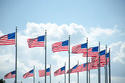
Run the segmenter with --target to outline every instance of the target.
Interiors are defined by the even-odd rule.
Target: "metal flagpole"
[[[90,69],[89,71],[89,83],[90,83]],[[90,63],[90,58],[89,61]]]
[[[35,83],[35,64],[34,66],[34,74],[33,79],[33,83]]]
[[[79,83],[79,72],[77,72],[77,83]],[[79,65],[79,60],[78,62],[78,67]]]
[[[105,54],[106,60],[105,58],[106,63],[104,69],[105,67],[105,83],[108,83],[107,74],[107,56],[106,58],[107,50],[107,44],[106,46],[106,50],[105,48],[106,52]]]
[[[109,50],[109,83],[111,83],[111,58],[110,60],[111,56],[110,58],[111,53],[110,55],[110,48]]]
[[[106,78],[106,65],[104,65],[105,75],[105,83],[107,83]]]
[[[15,83],[17,83],[17,25],[16,28],[16,35],[15,33],[16,38],[15,41],[16,39],[15,50],[15,72],[16,70],[15,77]]]
[[[69,44],[68,42],[69,46],[69,51],[68,49],[69,57],[69,71],[70,69],[70,34],[69,36]],[[70,70],[69,72],[69,83],[70,83]]]
[[[86,75],[87,73],[86,77],[87,75],[86,82],[87,83],[88,83],[88,37],[87,40],[87,55],[86,60],[87,66],[87,70]]]
[[[51,83],[51,63],[50,65],[50,83]]]
[[[64,83],[66,83],[66,61],[65,63],[65,68],[64,79]]]
[[[47,31],[45,29],[45,83],[46,83],[46,67],[47,61],[46,63],[47,59]]]
[[[100,55],[97,56],[99,56],[99,60],[98,69],[98,83],[101,83],[101,79],[100,72]],[[99,43],[99,54],[100,52],[100,41]]]

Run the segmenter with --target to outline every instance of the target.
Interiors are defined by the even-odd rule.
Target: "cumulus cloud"
[[[112,50],[110,51],[114,51],[110,53],[113,55],[114,55],[112,61],[115,62],[120,62],[121,64],[125,64],[125,42],[119,41],[120,42],[116,42],[111,44],[111,48]]]

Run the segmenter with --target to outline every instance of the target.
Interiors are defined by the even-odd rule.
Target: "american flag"
[[[106,55],[102,53],[102,55],[100,57],[100,67],[104,67],[105,64],[106,66],[106,58],[107,60],[107,65],[109,62],[109,53],[106,54]],[[99,61],[99,56],[95,57],[93,57],[92,60],[91,65],[92,63],[92,69],[98,69]],[[103,52],[104,52],[104,51],[103,50]]]
[[[72,53],[76,54],[80,53],[87,52],[87,43],[82,44],[78,45],[72,47]]]
[[[96,57],[92,57],[91,60],[92,69],[98,69],[98,61],[95,61]]]
[[[9,73],[4,76],[4,80],[5,79],[15,78],[16,71],[13,71]]]
[[[78,72],[88,71],[87,70],[87,63],[85,63],[78,66]],[[92,69],[91,63],[89,61],[88,66],[88,70]]]
[[[31,70],[23,75],[23,78],[32,77],[34,76],[34,69]]]
[[[98,51],[98,46],[96,47],[92,47],[88,49],[88,57],[94,57],[98,56],[99,52]],[[87,57],[87,52],[84,52],[83,55],[83,57]]]
[[[106,58],[107,60],[107,65],[109,61],[109,53],[108,53],[104,55],[101,55],[100,58],[100,63],[102,63],[106,64]],[[99,57],[96,57],[95,61],[99,61]]]
[[[39,77],[44,77],[45,75],[45,70],[39,70]],[[50,74],[50,68],[47,68],[46,71],[46,76],[49,76]]]
[[[54,43],[52,46],[52,51],[54,52],[67,51],[68,51],[68,40],[60,42],[58,42]]]
[[[109,59],[110,53],[108,53],[106,54],[107,64],[109,63]],[[105,63],[106,65],[106,60]]]
[[[92,65],[92,69],[98,69],[98,65],[97,61],[95,62],[91,62]]]
[[[84,63],[82,69],[83,67],[82,71],[87,71],[87,64],[88,66],[88,70],[92,69],[91,68],[91,66],[90,62],[88,63]]]
[[[100,56],[105,55],[106,51],[104,50],[100,51],[99,54]]]
[[[54,76],[56,76],[60,75],[65,74],[65,66],[62,67],[54,72]]]
[[[27,40],[29,48],[38,47],[44,47],[44,40],[45,36],[38,36],[40,37],[29,39]]]
[[[0,45],[15,45],[15,32],[13,33],[9,33],[11,34],[4,35],[0,37]]]
[[[95,61],[99,61],[99,57],[100,55],[100,62],[103,61],[107,60],[106,59],[105,52],[105,50],[103,50],[99,52],[99,56],[98,55],[95,59]]]
[[[78,65],[75,65],[75,66],[71,68],[71,69],[66,72],[68,73],[75,73],[79,71],[77,69]]]

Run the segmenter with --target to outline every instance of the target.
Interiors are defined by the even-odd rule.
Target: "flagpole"
[[[16,32],[15,36],[16,34],[16,38],[15,51],[15,72],[16,70],[15,77],[15,83],[17,83],[17,25],[16,27]]]
[[[86,60],[87,66],[87,70],[86,75],[87,73],[86,77],[87,75],[86,79],[86,83],[88,83],[88,37],[87,40],[87,55]]]
[[[77,83],[79,83],[79,70],[77,73]],[[78,62],[78,67],[79,65],[79,60]]]
[[[69,52],[68,50],[69,56],[69,71],[70,69],[70,34],[69,37]],[[69,83],[70,83],[70,71],[69,73]]]
[[[51,63],[50,65],[50,83],[51,83]]]
[[[109,50],[109,83],[111,83],[111,62],[110,60],[111,56],[110,58],[111,53],[110,55],[110,48]]]
[[[64,83],[66,83],[66,61],[65,63],[65,68],[64,79]]]
[[[106,60],[105,58],[106,63],[104,69],[105,67],[105,83],[108,83],[107,74],[107,56],[106,58],[107,50],[107,44],[106,47],[106,51],[105,56]]]
[[[89,71],[89,83],[90,83],[90,69]],[[89,61],[90,63],[90,58]]]
[[[46,45],[47,41],[47,31],[45,29],[45,83],[46,83],[46,64],[47,62],[46,63],[47,59],[47,43]]]
[[[102,83],[101,82],[100,78],[101,80],[100,72],[100,55],[97,56],[99,56],[99,60],[98,69],[98,83]],[[100,41],[99,43],[99,54],[100,52]]]
[[[34,66],[34,74],[33,79],[33,83],[35,83],[35,64]]]

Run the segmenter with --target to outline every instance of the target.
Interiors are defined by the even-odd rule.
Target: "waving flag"
[[[100,56],[105,55],[105,50],[103,50],[99,52],[99,54]]]
[[[106,55],[107,61],[107,63],[108,65],[110,53],[107,53]]]
[[[98,69],[98,63],[96,62],[91,62],[92,66],[92,69]]]
[[[13,33],[9,33],[11,34],[4,35],[0,37],[0,45],[15,45],[15,32]]]
[[[65,66],[62,67],[54,72],[54,76],[56,76],[60,75],[65,74]]]
[[[87,63],[84,63],[82,69],[82,71],[87,71]],[[88,70],[92,69],[91,68],[90,63],[88,63]]]
[[[102,60],[100,62],[105,64],[106,66],[106,58],[107,60],[107,65],[109,61],[109,53],[108,53],[104,56],[103,54],[103,58],[99,59]]]
[[[52,45],[52,51],[54,52],[67,51],[68,51],[68,40],[61,42],[57,42]]]
[[[106,58],[109,58],[110,54],[108,52],[106,55]]]
[[[109,61],[109,53],[105,54],[107,55],[102,55],[105,53],[101,53],[103,54],[100,56],[100,67],[104,67],[105,64],[106,66],[106,57],[107,59],[107,65]],[[93,57],[92,60],[92,69],[98,69],[99,61],[99,57]],[[103,52],[104,52],[104,51],[103,50]]]
[[[91,60],[92,69],[98,69],[98,61],[94,60],[96,59],[96,57],[92,57]]]
[[[39,70],[39,77],[44,77],[45,75],[45,70]],[[47,68],[46,71],[46,76],[49,76],[50,74],[50,68]]]
[[[98,69],[99,62],[98,61],[90,63],[92,64],[92,69]],[[100,67],[104,67],[105,63],[100,63]]]
[[[99,52],[99,56],[98,55],[95,59],[95,61],[99,61],[99,57],[100,55],[100,62],[104,60],[105,60],[105,50],[103,50]]]
[[[73,73],[77,72],[77,69],[78,65],[75,65],[74,67],[67,71],[67,73]]]
[[[78,65],[77,70],[77,72],[80,72],[88,70],[87,69],[86,63]]]
[[[33,69],[23,75],[23,78],[32,77],[34,76],[34,70]]]
[[[9,73],[4,76],[4,80],[5,79],[15,78],[16,71],[13,71]]]
[[[29,39],[27,40],[29,48],[38,47],[44,47],[44,44],[45,36],[38,36],[40,37]]]
[[[82,44],[78,45],[72,47],[72,53],[76,54],[80,53],[87,52],[87,43]]]
[[[88,57],[97,57],[99,53],[98,50],[98,45],[97,47],[93,47],[88,49]],[[87,52],[84,52],[83,55],[83,57],[87,57]]]
[[[79,65],[78,70],[78,72],[87,71],[87,63],[86,63]],[[91,63],[88,63],[88,70],[90,70],[92,68]]]

